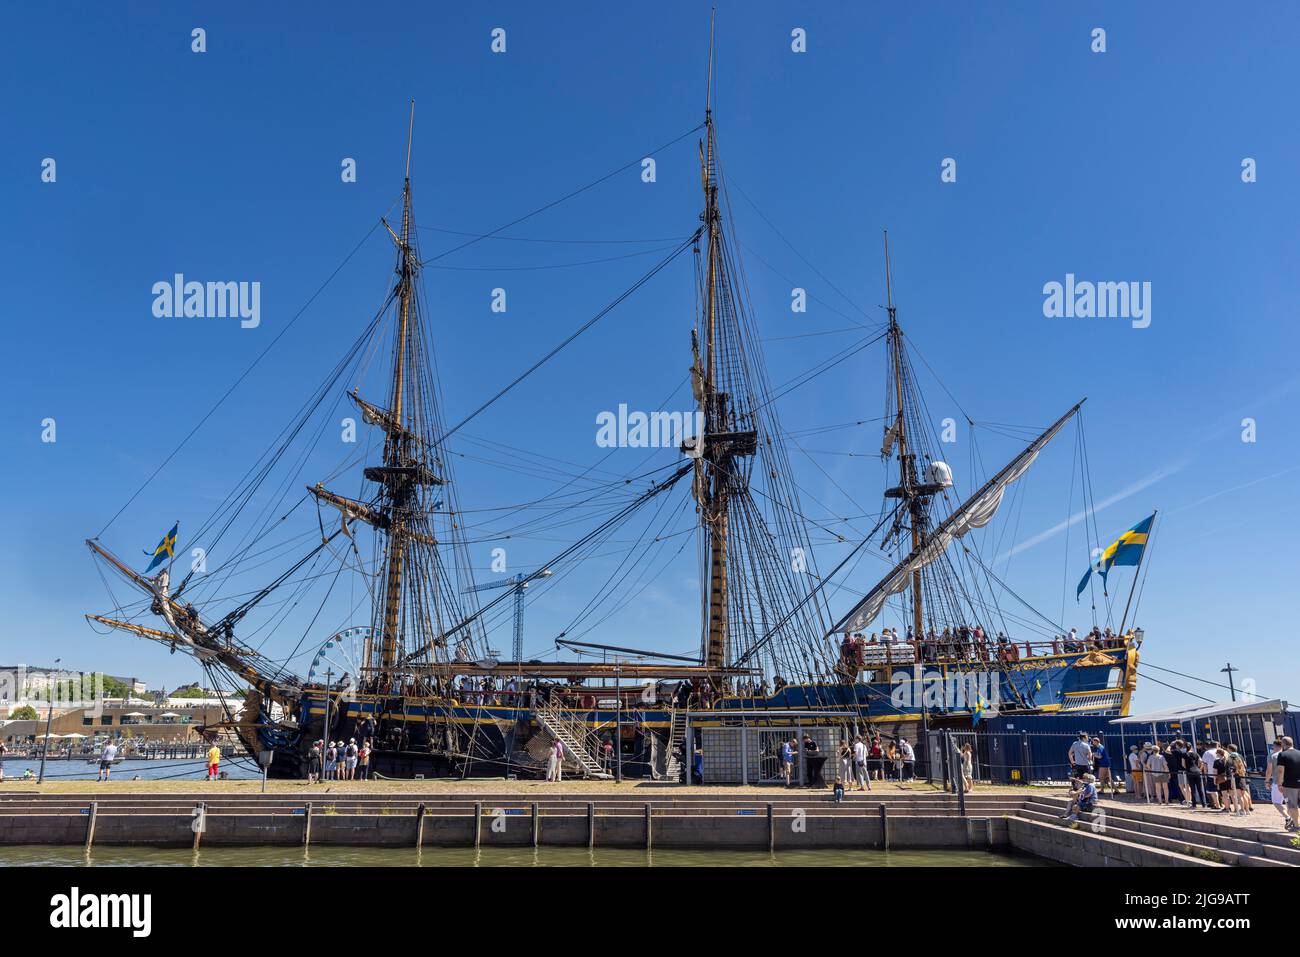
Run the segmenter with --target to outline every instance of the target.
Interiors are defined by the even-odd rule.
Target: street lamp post
[[[332,686],[332,669],[327,669],[325,675],[326,679],[325,698],[325,707],[323,735],[326,741],[326,747],[328,747],[330,736],[330,709],[331,701],[330,690]]]
[[[53,709],[53,690],[52,685],[46,688],[48,699],[47,726],[42,753],[40,769],[38,776],[38,784],[43,783],[46,760],[49,748]],[[56,658],[54,662],[56,666],[61,663],[61,658]]]
[[[1221,669],[1221,673],[1226,673],[1228,676],[1228,685],[1230,690],[1231,700],[1235,703],[1235,687],[1233,679],[1233,673],[1239,670],[1234,668],[1229,661],[1225,668]]]
[[[616,740],[615,744],[616,768],[616,781],[622,783],[622,706],[620,672],[620,663],[616,660],[614,669],[616,692]]]

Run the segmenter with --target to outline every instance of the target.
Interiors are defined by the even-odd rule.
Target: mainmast
[[[403,590],[403,575],[408,539],[408,515],[418,482],[408,444],[411,437],[403,422],[406,369],[410,348],[410,316],[415,274],[418,266],[410,244],[411,212],[410,159],[414,105],[411,101],[403,197],[403,212],[400,237],[395,237],[399,252],[399,316],[390,407],[394,428],[386,432],[383,469],[366,469],[367,477],[383,483],[388,501],[388,517],[385,585],[381,634],[379,669],[391,669],[397,661],[400,638],[399,632]]]
[[[704,196],[703,218],[707,239],[706,267],[704,274],[704,353],[702,365],[697,343],[693,343],[698,399],[702,408],[703,433],[696,463],[696,491],[702,522],[708,537],[707,581],[708,609],[703,654],[706,666],[720,669],[728,662],[729,505],[735,476],[733,467],[736,456],[753,455],[756,449],[756,431],[737,431],[736,413],[729,392],[719,390],[720,369],[719,308],[726,305],[724,263],[719,204],[716,141],[711,107],[714,31],[711,16],[710,47],[705,118],[706,138],[701,147],[702,185]]]

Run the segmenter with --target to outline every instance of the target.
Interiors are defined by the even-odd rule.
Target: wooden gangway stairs
[[[565,752],[578,766],[579,772],[584,778],[597,779],[609,779],[613,776],[606,771],[584,742],[583,738],[584,732],[566,722],[557,711],[540,702],[535,702],[533,709],[534,715],[539,724],[554,738],[561,742]]]
[[[670,781],[677,781],[681,776],[681,759],[686,756],[683,749],[685,737],[685,724],[674,705],[671,711],[670,724],[667,745],[667,755],[665,763],[665,771],[666,779]]]

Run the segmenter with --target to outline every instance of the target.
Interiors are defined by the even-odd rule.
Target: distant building
[[[183,743],[197,740],[199,727],[226,720],[226,710],[219,705],[193,704],[163,708],[142,705],[137,702],[113,702],[98,709],[78,708],[55,714],[49,732],[62,738],[64,744],[79,747],[98,738],[139,739],[151,742]],[[23,720],[0,722],[0,740],[8,747],[34,744],[44,739],[46,721],[43,714],[37,721]],[[238,716],[239,708],[231,707],[231,716]],[[65,738],[70,734],[84,735],[84,738]],[[60,738],[52,740],[52,746],[59,746]]]

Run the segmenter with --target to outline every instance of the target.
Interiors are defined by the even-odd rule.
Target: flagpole
[[[1153,509],[1152,522],[1148,533],[1147,540],[1143,545],[1135,571],[1119,632],[1119,637],[1123,638],[1124,630],[1132,603],[1137,583],[1139,579],[1142,564],[1154,533],[1154,522],[1159,509]]]

